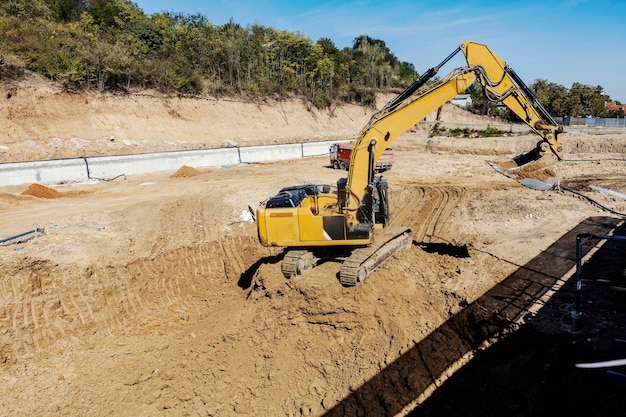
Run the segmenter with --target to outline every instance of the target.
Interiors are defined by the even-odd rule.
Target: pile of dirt
[[[21,195],[28,195],[40,198],[49,199],[54,199],[63,197],[63,193],[61,193],[51,188],[36,183],[30,185],[26,190],[21,193]]]
[[[19,200],[19,196],[17,196],[14,194],[6,192],[0,192],[0,201],[12,202],[16,202]]]
[[[188,177],[196,176],[201,174],[201,172],[196,169],[192,167],[187,166],[183,166],[173,174],[172,173],[171,178],[175,178]]]

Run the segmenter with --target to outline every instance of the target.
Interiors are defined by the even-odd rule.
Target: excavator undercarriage
[[[379,230],[372,239],[372,243],[366,246],[353,248],[340,248],[330,249],[326,248],[296,249],[286,251],[281,266],[281,271],[286,278],[291,278],[296,275],[300,275],[322,262],[330,260],[342,262],[338,278],[343,286],[353,286],[363,281],[386,260],[395,253],[410,248],[412,244],[411,230],[402,226]]]

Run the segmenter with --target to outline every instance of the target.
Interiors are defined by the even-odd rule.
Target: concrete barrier
[[[332,144],[344,141],[326,141],[322,142],[318,142],[302,143],[303,150],[302,148],[302,157],[327,156],[329,155],[329,149]]]
[[[240,152],[241,163],[259,163],[302,158],[302,144],[286,144],[284,145],[256,146],[239,148]]]
[[[8,163],[0,164],[0,186],[17,185],[28,183],[51,184],[55,184],[70,181],[82,181],[88,179],[86,164],[85,159],[64,159],[62,160],[54,160],[27,162]]]
[[[91,157],[87,159],[90,178],[112,178],[121,175],[131,175],[175,171],[184,165],[195,167],[208,167],[229,166],[239,164],[238,148],[223,148],[218,149],[191,151],[170,152],[104,157]]]
[[[205,150],[181,151],[131,155],[80,158],[57,160],[8,163],[0,163],[0,186],[17,185],[29,183],[52,184],[74,181],[84,181],[90,179],[108,179],[123,175],[133,175],[174,171],[185,165],[196,168],[230,166],[246,163],[261,163],[327,155],[330,145],[338,141],[317,142],[259,146],[222,148]]]

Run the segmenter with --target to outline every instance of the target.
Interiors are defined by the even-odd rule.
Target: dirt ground
[[[504,159],[530,148],[537,139],[530,135],[483,139],[428,138],[425,133],[431,118],[394,142],[396,165],[384,175],[389,179],[394,224],[412,227],[414,245],[393,257],[363,283],[347,289],[338,282],[339,264],[330,261],[300,276],[285,280],[280,271],[281,249],[261,247],[246,211],[285,186],[306,182],[333,183],[344,173],[329,168],[327,157],[209,169],[183,166],[178,172],[48,186],[30,184],[0,188],[0,239],[33,231],[0,246],[0,415],[183,416],[462,416],[617,415],[622,409],[623,378],[604,369],[577,369],[574,364],[626,357],[618,339],[625,339],[624,245],[618,240],[585,239],[579,301],[576,305],[576,239],[581,233],[626,235],[623,223],[626,201],[618,194],[596,191],[591,185],[626,194],[626,131],[571,129],[562,137],[568,153],[557,169],[562,188],[543,192],[529,189],[493,171],[486,161]],[[2,92],[2,162],[24,160],[224,146],[225,141],[250,144],[349,138],[357,134],[374,110],[348,106],[321,113],[294,101],[258,105],[217,100],[167,99],[144,96],[98,98],[64,94],[48,88],[27,89],[18,85]],[[495,124],[447,106],[443,113],[447,124]],[[575,327],[571,313],[578,304],[584,314]]]

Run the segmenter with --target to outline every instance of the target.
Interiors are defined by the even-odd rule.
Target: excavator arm
[[[374,173],[371,167],[391,144],[397,138],[437,108],[468,88],[476,79],[475,73],[467,69],[459,69],[452,72],[443,80],[423,93],[409,99],[395,103],[392,101],[372,117],[355,142],[349,168],[347,185],[351,193],[357,196],[362,194],[368,184],[372,182]],[[358,204],[358,199],[351,199],[352,205]],[[425,82],[422,76],[421,81]],[[347,210],[352,206],[348,205]]]
[[[460,49],[465,54],[468,66],[475,69],[485,96],[488,100],[505,105],[542,138],[538,144],[537,149],[542,152],[550,151],[560,160],[563,153],[563,147],[558,138],[558,134],[563,132],[563,127],[559,125],[538,100],[534,94],[511,68],[486,46],[474,42],[468,41],[461,44]]]
[[[475,68],[479,82],[482,86],[485,97],[492,102],[501,103],[509,108],[541,138],[534,149],[514,157],[510,161],[498,162],[492,162],[491,166],[508,177],[512,178],[529,187],[543,190],[551,188],[556,184],[556,174],[551,167],[557,160],[561,160],[564,150],[563,146],[558,137],[563,131],[563,126],[559,125],[510,66],[484,45],[468,41],[461,44],[460,48],[465,54],[468,66]]]
[[[533,188],[544,189],[553,187],[554,174],[548,167],[562,158],[563,147],[557,136],[564,130],[544,108],[532,92],[509,66],[485,45],[470,41],[466,41],[437,66],[430,69],[408,88],[373,115],[356,140],[349,168],[347,187],[354,198],[347,200],[344,209],[349,210],[359,205],[360,198],[373,179],[373,171],[371,167],[391,144],[396,139],[416,123],[458,94],[466,90],[475,82],[479,83],[487,100],[505,105],[541,137],[535,148],[508,161],[491,164],[496,170]],[[436,75],[440,68],[460,52],[465,55],[467,66],[453,70],[443,79],[426,89],[419,90]]]

